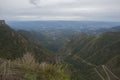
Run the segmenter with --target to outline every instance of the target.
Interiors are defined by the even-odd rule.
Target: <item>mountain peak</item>
[[[0,20],[0,25],[4,25],[5,24],[5,20]]]

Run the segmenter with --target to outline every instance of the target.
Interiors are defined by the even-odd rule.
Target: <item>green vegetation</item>
[[[26,54],[21,58],[11,61],[12,60],[6,60],[0,59],[0,80],[70,80],[70,74],[68,72],[67,66],[62,64],[49,64],[45,62],[40,63],[36,61],[34,57],[29,53]]]
[[[115,32],[106,32],[99,35],[90,35],[82,33],[78,34],[75,33],[74,36],[65,34],[65,33],[61,34],[57,34],[54,36],[52,32],[50,37],[47,32],[45,35],[48,37],[46,37],[39,33],[30,32],[24,31],[18,31],[20,32],[15,31],[8,26],[6,25],[1,25],[0,28],[0,80],[120,80],[120,76],[119,78],[120,72],[120,33],[119,31]],[[52,51],[56,53],[56,49],[61,54],[57,55],[51,53]],[[52,39],[52,38],[57,36],[57,39],[53,40]],[[46,48],[48,49],[45,49],[42,45],[41,47],[41,42]],[[67,36],[72,37],[70,41]],[[62,44],[66,43],[66,45],[65,46]],[[63,47],[64,48],[60,49],[59,48]],[[61,37],[62,35],[62,39],[60,39]],[[48,50],[52,50],[51,52]]]
[[[27,49],[27,47],[28,43],[26,39],[25,39],[15,31],[10,28],[9,26],[5,25],[1,25],[0,28],[0,57],[7,58],[9,59],[10,57],[10,59],[13,58],[19,57],[23,55],[23,54]],[[16,54],[17,53],[19,54]]]
[[[12,29],[7,25],[0,25],[0,57],[2,58],[11,59],[15,59],[23,56],[25,53],[30,52],[34,53],[36,58],[40,61],[44,61],[47,60],[52,61],[53,58],[50,58],[54,55],[50,54],[50,52],[48,50],[43,47],[39,45],[39,46],[33,43],[32,43],[22,35],[20,34],[16,31]]]
[[[55,58],[53,54],[52,54],[46,49],[39,45],[37,45],[33,43],[28,40],[22,35],[10,28],[9,26],[5,25],[1,25],[0,28],[0,62],[0,80],[70,80],[70,75],[68,71],[67,66],[63,64],[56,64],[54,58]],[[34,53],[33,54],[33,55],[29,54],[28,52]],[[34,57],[32,56],[34,55]],[[26,53],[28,54],[25,54]]]
[[[75,37],[64,47],[61,53],[63,53],[64,60],[73,67],[74,71],[72,72],[76,75],[73,75],[74,80],[101,80],[101,78],[98,74],[97,71],[103,75],[105,74],[104,78],[106,79],[106,75],[104,71],[104,69],[102,65],[106,65],[110,71],[108,71],[107,74],[108,72],[110,76],[112,76],[114,75],[111,75],[110,70],[111,72],[115,72],[113,74],[118,76],[116,77],[119,77],[120,73],[120,69],[117,67],[120,67],[120,64],[118,59],[116,59],[119,55],[120,57],[120,32],[106,32],[104,33],[96,36],[95,34],[94,36],[92,35],[82,34],[82,35]],[[120,80],[113,77],[110,79],[115,80]],[[110,67],[110,66],[114,66],[115,67]],[[114,59],[114,63],[113,61],[112,59]],[[110,63],[109,64],[109,65],[106,64]],[[117,64],[114,64],[115,63]]]
[[[72,39],[66,46],[62,51],[65,51],[61,53],[65,53],[66,55],[73,56],[73,57],[76,56],[81,58],[92,63],[96,65],[104,64],[111,59],[111,58],[116,56],[119,55],[120,51],[119,49],[120,43],[120,32],[108,32],[104,33],[98,36],[85,35],[81,37],[77,36],[77,38]]]
[[[59,31],[58,29],[58,31],[54,30],[53,31],[49,30],[51,31],[47,30],[49,31],[43,30],[34,31],[36,30],[31,31],[27,30],[29,31],[23,30],[18,30],[18,32],[29,40],[30,42],[41,46],[41,45],[45,47],[47,49],[54,53],[57,53],[61,47],[64,47],[62,46],[70,40],[68,39],[72,37],[72,35],[73,35],[77,33],[79,33],[71,30],[63,30]]]

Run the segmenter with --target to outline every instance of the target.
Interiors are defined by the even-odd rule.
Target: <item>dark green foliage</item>
[[[23,54],[27,52],[31,52],[31,53],[35,54],[36,58],[40,61],[44,61],[46,60],[53,61],[53,58],[50,57],[54,56],[50,54],[49,51],[39,45],[39,46],[33,43],[32,43],[22,35],[12,29],[7,25],[1,25],[0,28],[0,57],[9,59],[13,59],[23,56]]]
[[[85,35],[79,38],[74,39],[70,41],[64,50],[67,55],[68,55],[70,52],[72,56],[76,55],[79,56],[84,59],[97,65],[106,63],[110,58],[116,56],[117,54],[118,56],[120,52],[119,48],[120,44],[120,32],[107,32],[105,33],[104,33],[98,36]],[[99,61],[96,60],[100,59],[99,60]]]
[[[59,59],[56,59],[55,55],[51,54],[47,49],[49,49],[50,50],[54,52],[55,52],[64,45],[65,42],[69,42],[63,47],[64,48],[59,50],[60,52],[60,56],[59,56],[63,63],[67,63],[69,66],[72,72],[71,71],[71,76],[72,80],[109,80],[109,76],[111,80],[119,80],[120,70],[120,33],[119,31],[115,32],[106,32],[102,34],[98,35],[90,35],[82,33],[79,34],[79,36],[77,32],[76,36],[69,35],[65,33],[53,35],[55,34],[53,33],[50,35],[47,33],[43,35],[44,32],[31,32],[22,30],[17,32],[13,30],[8,26],[7,25],[3,25],[1,26],[0,27],[0,57],[10,59],[14,59],[20,57],[25,53],[29,52],[34,54],[35,58],[35,59],[29,54],[25,55],[22,59],[15,60],[11,62],[7,60],[6,59],[5,63],[3,59],[0,60],[0,70],[1,70],[0,74],[5,71],[8,71],[5,75],[3,73],[2,76],[3,76],[7,79],[5,80],[9,80],[8,76],[11,76],[13,80],[17,78],[17,80],[21,80],[19,79],[26,80],[70,80],[70,75],[68,74],[67,67],[61,64],[55,64],[55,62]],[[13,78],[13,76],[8,74],[9,71],[11,72],[11,70],[14,74],[14,69],[16,74],[14,76],[17,76]],[[68,39],[72,37],[71,41]],[[39,62],[36,62],[36,58]],[[50,63],[50,62],[54,64],[47,64]],[[44,63],[46,61],[49,63]],[[46,47],[47,48],[46,50],[44,47]],[[10,63],[11,64],[13,65],[11,67]],[[45,45],[43,47],[41,45]],[[100,75],[102,75],[102,79],[101,77]],[[57,38],[55,39],[52,38]]]
[[[22,56],[22,55],[26,50],[27,52],[27,47],[28,43],[26,39],[25,39],[15,31],[11,29],[11,28],[6,25],[2,25],[1,27],[0,25],[0,56],[6,58],[10,59],[8,58],[14,58]]]
[[[112,61],[114,60],[111,60],[117,56],[120,56],[120,32],[107,32],[100,35],[95,36],[91,35],[87,35],[83,34],[72,39],[64,48],[62,53],[64,53],[64,60],[71,65],[72,65],[73,69],[73,73],[75,74],[73,77],[74,80],[101,80],[101,78],[96,71],[97,68],[98,72],[105,76],[104,77],[104,78],[108,78],[103,74],[106,74],[106,71],[105,73],[102,65],[106,65],[109,61],[109,65],[107,65],[108,69],[113,72],[113,74],[117,75],[117,77],[119,77],[120,69],[116,66],[120,65],[119,61],[115,59],[113,63]],[[110,74],[111,79],[116,80],[116,78],[108,71],[109,76]],[[114,65],[115,66],[111,68],[112,65]],[[114,71],[117,70],[119,71]],[[114,64],[115,63],[117,64]],[[103,68],[100,68],[101,67]]]
[[[69,41],[69,38],[71,38],[73,34],[79,33],[71,30],[59,30],[61,31],[57,30],[52,31],[54,30],[42,30],[34,31],[36,30],[31,31],[23,30],[19,30],[17,31],[29,40],[29,41],[38,45],[42,45],[43,46],[49,50],[54,53],[57,53],[62,46],[63,48],[63,45]]]

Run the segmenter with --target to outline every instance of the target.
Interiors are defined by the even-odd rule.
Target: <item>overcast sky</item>
[[[11,20],[79,20],[100,21],[120,21],[120,0],[0,0],[0,19]]]

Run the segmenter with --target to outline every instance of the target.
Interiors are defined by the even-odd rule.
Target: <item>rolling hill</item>
[[[119,31],[115,32],[106,32],[96,36],[97,35],[90,35],[84,34],[78,35],[75,37],[71,39],[71,41],[60,51],[64,51],[59,53],[63,53],[64,60],[72,66],[74,70],[74,74],[78,76],[76,80],[109,80],[120,80],[120,76],[119,78],[120,72],[120,62],[119,58],[120,54],[120,32]]]
[[[1,58],[14,59],[20,57],[22,57],[23,54],[28,53],[32,53],[36,55],[37,59],[41,60],[39,61],[45,60],[51,57],[53,55],[51,54],[50,54],[48,50],[43,47],[39,45],[39,46],[33,43],[32,43],[26,38],[22,35],[20,34],[16,31],[12,29],[6,24],[2,24],[1,26],[0,24],[0,56]]]

